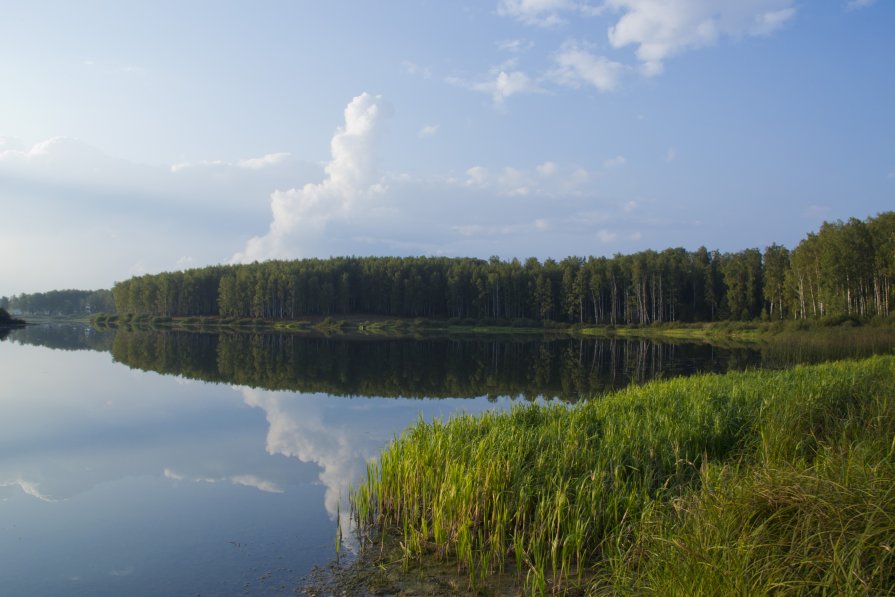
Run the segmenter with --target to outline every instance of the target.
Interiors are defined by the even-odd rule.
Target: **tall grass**
[[[520,405],[505,413],[418,422],[384,450],[379,460],[369,465],[365,482],[351,495],[358,526],[371,534],[397,532],[406,561],[426,557],[454,561],[474,589],[495,572],[513,572],[521,586],[540,594],[583,590],[608,593],[708,594],[731,590],[746,594],[768,592],[890,593],[895,581],[895,357],[876,357],[863,361],[846,361],[784,370],[706,375],[651,383],[574,406]]]

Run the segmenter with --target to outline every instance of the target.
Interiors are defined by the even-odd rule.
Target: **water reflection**
[[[758,363],[758,352],[746,348],[722,349],[705,344],[658,343],[647,340],[604,339],[522,339],[509,337],[461,339],[447,338],[411,339],[332,338],[271,333],[259,334],[122,331],[115,336],[111,349],[114,359],[135,368],[203,380],[276,390],[287,390],[345,396],[434,397],[522,396],[527,399],[542,397],[575,400],[657,377],[746,367]]]
[[[475,412],[496,407],[489,400],[356,399],[204,383],[191,379],[135,370],[114,363],[109,354],[92,350],[59,351],[15,341],[0,345],[0,560],[0,594],[156,595],[161,594],[291,594],[299,580],[314,564],[326,565],[334,556],[335,519],[340,510],[344,514],[348,483],[356,482],[367,462],[387,441],[419,417],[448,416],[459,409]],[[51,344],[68,344],[65,332]],[[31,334],[28,339],[51,337]]]
[[[8,339],[12,342],[24,345],[34,345],[63,350],[92,350],[106,352],[111,351],[112,343],[115,335],[115,331],[102,331],[86,325],[77,323],[55,323],[57,324],[31,325],[25,327],[0,329],[0,340]]]
[[[687,344],[662,344],[638,340],[525,339],[507,338],[356,339],[272,334],[213,334],[137,331],[100,333],[81,326],[37,326],[11,331],[0,348],[0,594],[154,595],[159,594],[291,594],[299,578],[314,564],[326,564],[334,555],[334,519],[346,513],[347,486],[361,479],[367,462],[393,437],[417,419],[508,407],[514,397],[576,399],[655,377],[755,366],[768,358],[766,351]]]

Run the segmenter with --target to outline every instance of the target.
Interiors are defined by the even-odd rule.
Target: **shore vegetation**
[[[555,404],[515,406],[511,411],[417,423],[394,441],[368,468],[366,480],[352,492],[353,513],[362,536],[373,543],[397,545],[405,568],[431,561],[454,563],[472,591],[483,586],[491,575],[508,574],[522,591],[533,593],[646,594],[890,594],[895,579],[895,355],[777,370],[704,375],[647,383],[572,406]]]

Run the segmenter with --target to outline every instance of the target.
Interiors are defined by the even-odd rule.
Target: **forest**
[[[244,265],[222,265],[136,277],[116,283],[112,291],[116,312],[162,316],[213,316],[291,321],[306,316],[346,316],[355,314],[413,318],[517,320],[590,324],[639,324],[705,321],[888,317],[891,312],[895,274],[895,212],[885,212],[869,219],[827,222],[791,250],[775,243],[761,251],[755,247],[734,253],[676,248],[607,257],[514,260],[435,257],[344,257],[257,262]]]
[[[10,297],[0,297],[0,308],[5,308],[12,311],[30,314],[51,316],[85,314],[114,311],[115,307],[111,291],[103,289],[101,290],[56,290],[40,293],[24,293]]]

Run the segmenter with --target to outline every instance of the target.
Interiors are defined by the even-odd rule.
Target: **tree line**
[[[0,297],[0,307],[16,312],[48,316],[62,315],[89,314],[103,312],[114,312],[115,306],[112,291],[107,289],[91,290],[79,290],[70,289],[33,293],[24,293],[7,297]]]
[[[641,324],[675,322],[766,319],[888,316],[891,312],[895,274],[895,212],[886,212],[863,221],[856,219],[826,223],[791,250],[775,243],[761,251],[755,247],[734,253],[676,248],[609,257],[568,257],[560,261],[516,260],[431,257],[345,257],[258,262],[242,265],[216,266],[136,277],[116,284],[112,291],[117,312],[163,316],[212,316],[293,320],[306,316],[343,316],[355,314],[397,317],[521,320],[595,324]]]

